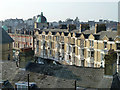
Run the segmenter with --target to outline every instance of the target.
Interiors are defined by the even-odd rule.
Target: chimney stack
[[[95,33],[94,31],[95,35],[97,32],[97,28],[98,24],[96,22],[95,24]]]
[[[79,32],[81,33],[82,25],[81,23],[80,26]]]

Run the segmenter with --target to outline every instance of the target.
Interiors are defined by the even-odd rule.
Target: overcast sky
[[[25,19],[32,18],[32,17],[37,15],[43,12],[43,14],[47,19],[48,22],[54,21],[65,20],[66,18],[70,18],[75,19],[75,17],[77,17],[81,20],[79,21],[84,21],[93,20],[98,21],[98,19],[106,19],[118,21],[118,1],[120,0],[1,0],[0,11],[0,20],[2,20],[12,18],[21,18]]]

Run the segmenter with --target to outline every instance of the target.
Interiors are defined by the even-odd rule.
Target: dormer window
[[[90,48],[92,46],[91,43],[91,39],[90,42]]]
[[[51,40],[51,36],[49,36],[50,41]]]
[[[64,37],[61,37],[61,40],[64,41]]]
[[[45,39],[45,37],[46,36],[42,35],[42,39]]]
[[[119,50],[120,50],[120,43],[116,43],[116,49]]]
[[[104,42],[104,48],[107,48],[107,42]]]
[[[94,41],[92,40],[90,40],[90,47],[93,47],[94,45]]]
[[[94,45],[94,41],[92,41],[92,48]]]
[[[56,41],[59,41],[59,36],[56,36]]]
[[[110,49],[112,49],[112,44],[110,44]]]

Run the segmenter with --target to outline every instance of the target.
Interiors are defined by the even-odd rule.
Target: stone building
[[[32,48],[32,50],[34,45],[33,42],[33,31],[28,31],[24,30],[23,33],[21,33],[17,32],[17,29],[15,33],[9,33],[10,37],[14,40],[13,44],[13,48],[19,50],[22,48]]]
[[[119,33],[117,34],[117,31],[102,31],[97,33],[97,28],[94,29],[96,30],[86,30],[86,31],[82,33],[74,32],[66,32],[59,30],[60,31],[55,30],[55,31],[49,29],[48,31],[46,30],[42,30],[44,31],[39,30],[35,32],[36,39],[35,40],[35,52],[36,56],[44,58],[52,59],[57,61],[61,62],[61,61],[66,63],[66,64],[79,66],[92,67],[104,67],[105,61],[104,62],[104,57],[108,52],[111,49],[118,52],[118,64],[120,64],[119,55],[119,51],[120,47],[119,43],[119,38],[117,35],[119,35]],[[119,32],[119,28],[118,27],[118,32]]]
[[[3,60],[12,60],[13,58],[13,50],[12,52],[13,46],[13,40],[4,29],[5,28],[0,28],[0,32],[1,36],[0,43],[1,50],[0,51],[0,55],[2,55],[1,58]]]

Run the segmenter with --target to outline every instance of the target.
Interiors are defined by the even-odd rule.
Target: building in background
[[[25,66],[25,64],[28,62],[26,61],[30,61],[33,57],[34,53],[33,55],[34,49],[34,37],[33,36],[34,32],[33,31],[21,30],[16,30],[15,33],[9,33],[10,37],[14,40],[13,45],[13,58],[15,61],[19,61],[18,64],[22,66],[20,67]],[[24,48],[25,50],[29,50],[25,52],[23,52]]]
[[[34,26],[35,30],[36,28],[41,29],[47,29],[48,27],[48,25],[47,20],[45,16],[43,16],[43,12],[42,11],[40,16],[39,14],[37,17],[36,23],[35,21]]]
[[[1,56],[2,60],[13,60],[13,50],[12,52],[13,48],[13,43],[14,41],[13,40],[4,29],[5,28],[0,28],[0,33],[2,34],[1,37],[0,42],[0,46],[2,49],[0,51],[0,55],[3,55]]]
[[[12,32],[15,32],[16,29],[21,29],[25,27],[24,20],[23,19],[19,19],[15,18],[17,19],[6,19],[2,24],[8,27],[11,27]]]

